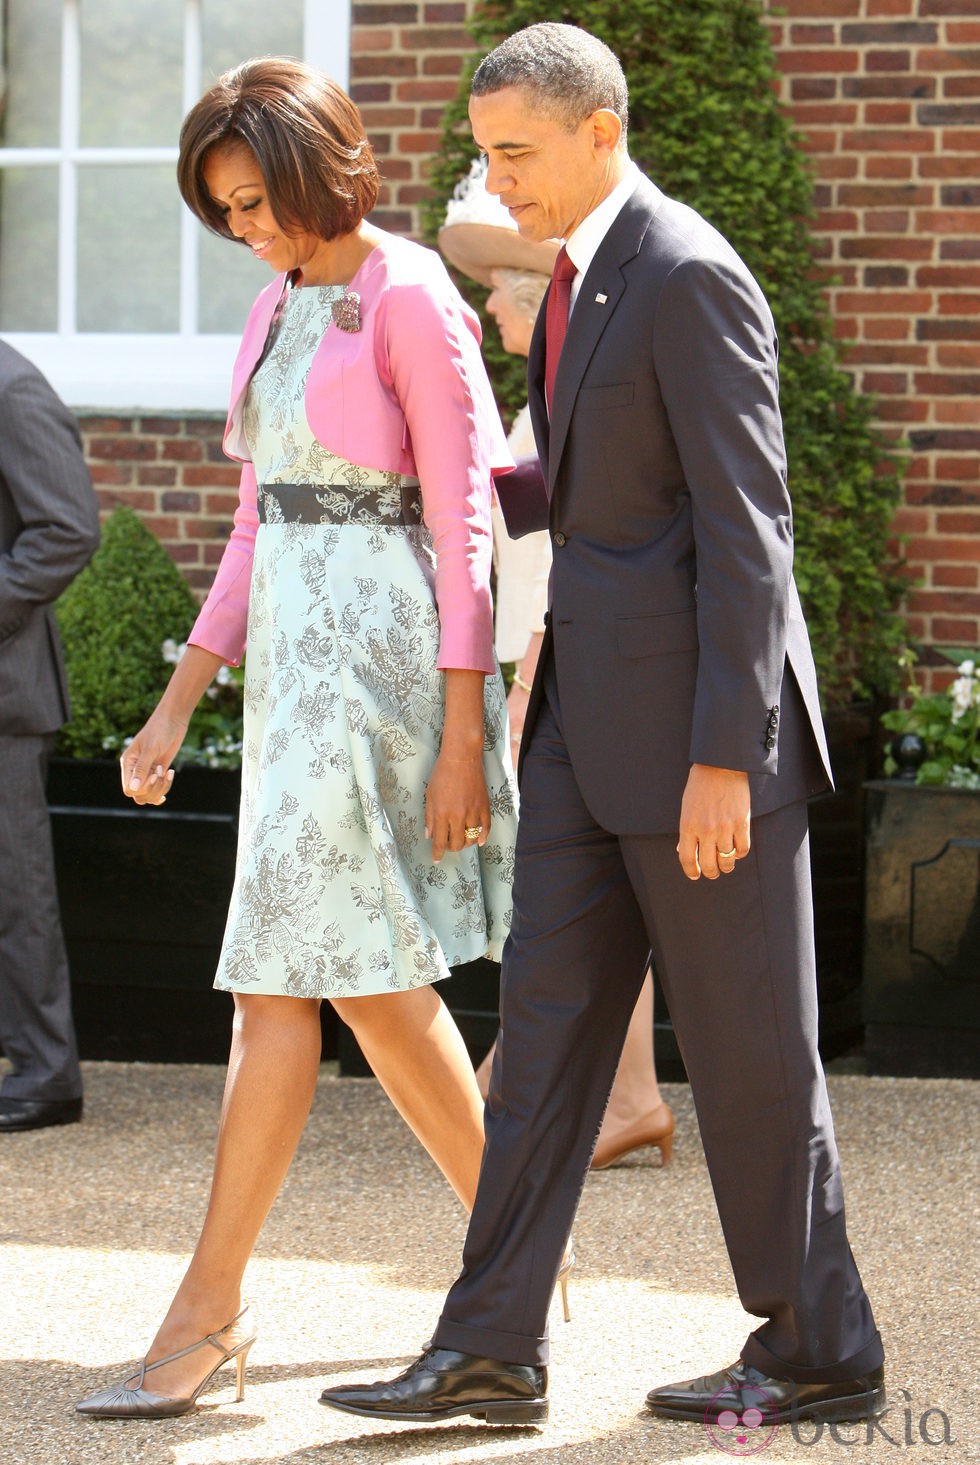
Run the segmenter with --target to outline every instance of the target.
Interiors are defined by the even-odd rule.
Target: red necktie
[[[563,245],[556,258],[546,310],[546,345],[545,390],[547,404],[550,413],[555,379],[560,355],[567,329],[572,281],[577,273],[577,269]]]

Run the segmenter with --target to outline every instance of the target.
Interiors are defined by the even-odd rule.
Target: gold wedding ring
[[[483,826],[482,825],[468,827],[464,828],[464,836],[467,841],[477,841],[483,832]]]
[[[727,859],[735,856],[736,851],[734,847],[732,850],[726,852],[718,851],[718,857],[721,858]]]

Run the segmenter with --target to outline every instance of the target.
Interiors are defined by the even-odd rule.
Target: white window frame
[[[80,0],[63,0],[61,44],[61,129],[58,147],[51,148],[0,148],[0,167],[58,166],[59,174],[58,263],[58,330],[48,333],[8,332],[4,339],[39,366],[65,401],[76,410],[214,411],[225,408],[239,335],[202,334],[197,331],[199,222],[185,207],[181,209],[179,331],[165,334],[78,332],[76,326],[77,169],[89,165],[177,164],[178,148],[84,148],[79,145],[79,109],[81,86]],[[344,87],[348,85],[350,44],[350,0],[304,0],[304,57],[312,64],[322,67]],[[184,0],[184,113],[198,100],[201,73],[203,0]]]

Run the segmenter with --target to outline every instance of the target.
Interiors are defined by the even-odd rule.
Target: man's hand
[[[744,858],[750,850],[750,796],[747,772],[695,764],[691,768],[682,802],[679,843],[677,849],[682,868],[690,880],[697,880],[702,874],[711,880],[732,872],[738,859]]]

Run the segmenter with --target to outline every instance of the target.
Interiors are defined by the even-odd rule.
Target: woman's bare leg
[[[656,1074],[653,1047],[654,997],[652,975],[647,971],[629,1026],[621,1058],[600,1133],[600,1141],[629,1127],[659,1107],[662,1102]]]
[[[236,1012],[217,1143],[212,1188],[203,1228],[191,1261],[147,1356],[152,1361],[188,1345],[227,1324],[240,1311],[242,1276],[262,1226],[284,1180],[307,1119],[315,1090],[321,1053],[319,1002],[313,999],[240,994],[235,997]],[[151,1373],[145,1386],[154,1393],[184,1398],[220,1356],[212,1348],[205,1348]]]
[[[363,1053],[391,1101],[447,1179],[468,1212],[473,1207],[484,1143],[483,1105],[466,1048],[454,1020],[437,992],[430,986],[405,991],[333,1000],[333,1005],[352,1030]]]

